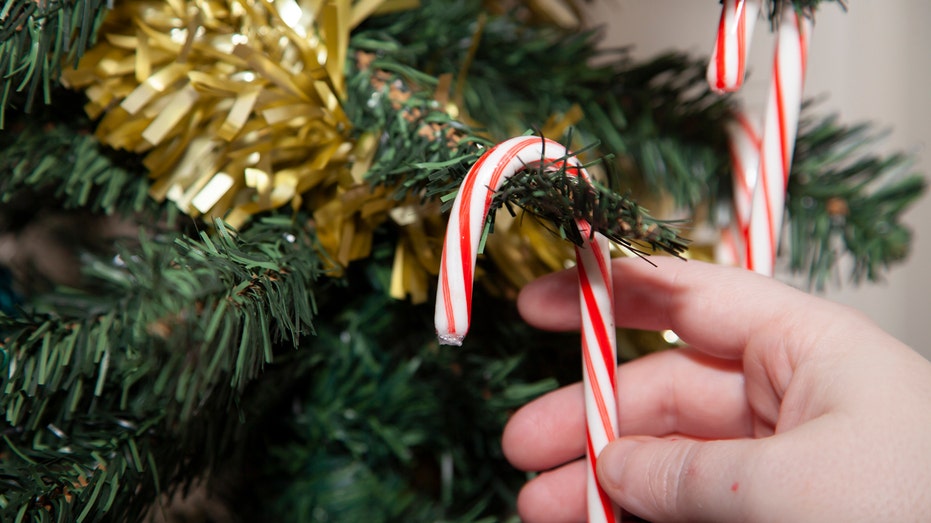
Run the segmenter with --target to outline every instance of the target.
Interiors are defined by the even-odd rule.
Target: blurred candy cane
[[[473,277],[477,252],[494,193],[508,177],[527,167],[553,167],[588,180],[589,175],[577,160],[559,143],[539,137],[525,136],[505,141],[486,152],[469,171],[461,186],[452,209],[444,244],[437,294],[435,324],[439,341],[444,344],[461,345],[470,324]],[[598,233],[592,235],[589,223],[577,222],[586,244],[576,248],[581,303],[583,372],[587,424],[588,516],[590,522],[616,522],[619,517],[618,510],[598,485],[595,476],[596,455],[618,434],[616,375],[617,365],[610,255],[608,241]]]
[[[766,275],[773,274],[781,227],[784,216],[786,191],[797,133],[809,42],[812,30],[812,19],[806,16],[800,17],[790,3],[783,11],[778,29],[772,77],[762,132],[759,180],[754,189],[749,230],[748,268]]]
[[[759,175],[761,138],[759,132],[759,127],[746,114],[739,112],[732,121],[726,125],[729,141],[729,151],[733,174],[733,184],[732,188],[733,198],[733,227],[722,231],[717,258],[719,262],[743,267],[747,266],[749,243],[748,238],[753,194]]]
[[[717,92],[730,92],[738,90],[744,81],[748,51],[753,31],[760,8],[761,0],[722,0],[722,10],[717,34],[707,72],[707,78],[710,88]]]

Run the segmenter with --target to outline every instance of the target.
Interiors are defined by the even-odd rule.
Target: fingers
[[[527,483],[520,492],[517,502],[517,508],[523,522],[528,523],[553,523],[582,522],[586,521],[585,463],[580,459],[559,468],[542,473]]]
[[[734,438],[751,436],[754,432],[753,412],[749,409],[740,362],[716,359],[690,349],[681,349],[656,353],[620,366],[618,373],[618,405],[621,434],[663,435],[677,433],[703,438]],[[509,420],[501,442],[506,455],[514,466],[526,470],[546,470],[581,456],[584,451],[585,416],[581,384],[576,384],[550,393],[523,407]]]
[[[505,427],[502,437],[502,449],[509,462],[517,468],[530,471],[538,471],[547,470],[580,457],[584,452],[585,421],[583,392],[581,384],[576,384],[545,395],[524,406],[513,415]]]
[[[752,482],[761,480],[752,473],[760,448],[766,440],[695,441],[686,439],[668,440],[640,436],[614,440],[598,457],[598,477],[600,483],[610,497],[626,510],[650,521],[682,520],[684,516],[697,521],[746,521],[748,504],[752,504],[751,496],[746,495],[749,489],[757,490]]]
[[[640,259],[632,258],[615,260],[613,264],[616,317],[618,326],[650,330],[672,329],[685,341],[705,352],[726,358],[739,358],[752,337],[780,344],[783,336],[773,336],[773,329],[781,322],[799,323],[814,320],[803,316],[813,300],[820,302],[818,315],[828,316],[839,307],[767,278],[745,270],[665,257],[653,257],[655,267]],[[576,272],[571,270],[543,277],[527,286],[519,297],[518,306],[525,319],[537,327],[554,330],[577,329],[580,321]],[[793,314],[799,318],[785,318]]]
[[[683,438],[660,439],[639,436],[617,440],[606,448],[598,458],[598,479],[608,495],[626,511],[651,521],[680,520],[684,519],[710,521],[743,521],[761,489],[756,483],[767,480],[752,474],[758,441],[752,440],[715,441],[709,442]],[[522,520],[528,523],[584,522],[586,517],[585,494],[585,462],[577,460],[563,466],[544,472],[527,483],[518,496],[517,508]]]

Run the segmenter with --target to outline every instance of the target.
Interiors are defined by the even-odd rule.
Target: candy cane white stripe
[[[506,179],[526,166],[542,165],[565,169],[588,181],[588,175],[576,158],[570,157],[563,146],[553,141],[535,137],[521,137],[506,141],[485,153],[468,173],[454,203],[444,244],[437,295],[435,320],[438,337],[442,343],[460,345],[468,329],[470,320],[472,281],[476,254],[486,216],[493,198],[493,193]],[[607,239],[599,234],[592,234],[589,223],[577,222],[585,242],[576,251],[582,306],[582,349],[586,404],[586,442],[588,450],[589,476],[594,481],[594,463],[597,455],[618,432],[616,373],[616,348],[610,256]],[[618,511],[597,484],[590,482],[589,505],[589,522],[616,522]]]
[[[707,81],[712,90],[719,92],[730,92],[738,90],[743,83],[745,76],[746,62],[753,31],[760,8],[760,0],[724,0],[715,41],[707,71]]]
[[[790,5],[784,11],[778,33],[771,86],[767,106],[762,137],[759,181],[755,189],[749,229],[750,240],[747,267],[768,276],[773,273],[785,207],[785,193],[793,155],[801,105],[808,46],[812,29],[812,23],[809,17],[799,17]]]

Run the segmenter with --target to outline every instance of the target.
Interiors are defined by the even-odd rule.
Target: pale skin
[[[689,346],[657,353],[620,366],[618,376],[619,437],[600,453],[597,472],[600,484],[625,511],[651,521],[777,522],[828,521],[931,521],[931,363],[854,310],[807,294],[748,271],[657,256],[654,267],[639,258],[614,261],[617,326],[653,330],[673,329]],[[526,484],[518,497],[519,516],[528,523],[585,521],[584,470],[584,414],[581,384],[555,391],[523,407],[510,419],[503,436],[503,451],[514,466],[527,471],[544,471]],[[579,301],[574,270],[543,277],[523,290],[517,303],[523,316],[532,325],[556,331],[579,328]]]

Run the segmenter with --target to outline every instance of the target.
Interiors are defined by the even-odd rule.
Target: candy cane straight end
[[[462,346],[465,336],[460,334],[452,333],[446,334],[437,332],[437,336],[438,340],[441,345],[458,346]]]
[[[707,80],[711,90],[719,94],[738,91],[744,82],[748,51],[756,19],[760,9],[760,0],[724,0],[717,34],[707,72]]]

